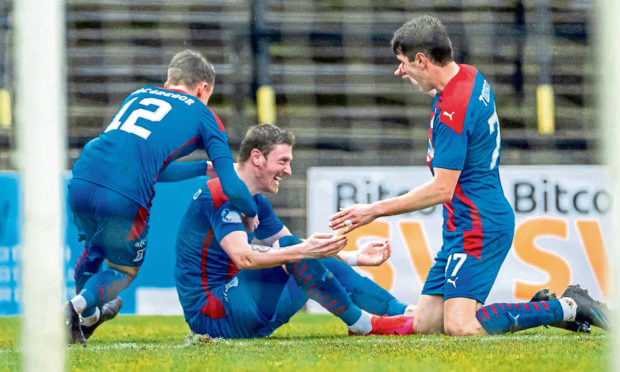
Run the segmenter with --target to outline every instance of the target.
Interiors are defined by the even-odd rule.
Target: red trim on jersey
[[[221,205],[223,203],[229,199],[223,192],[221,184],[219,178],[215,178],[207,181],[207,186],[211,194],[214,205],[214,210],[217,210]]]
[[[198,141],[198,137],[195,137],[189,140],[176,150],[169,156],[164,161],[159,169],[161,169],[167,165],[176,155],[176,154],[186,146],[190,144]],[[155,179],[154,183],[156,183],[159,176],[159,172]]]
[[[211,319],[215,319],[222,318],[228,316],[222,304],[221,300],[217,297],[213,296],[209,296],[205,304],[201,309],[201,313],[211,318]]]
[[[447,216],[446,225],[446,230],[452,232],[454,232],[456,229],[454,218],[454,209],[452,205],[452,201],[443,204],[444,207],[446,211]]]
[[[460,135],[461,135],[463,128],[468,105],[473,89],[477,72],[476,68],[472,66],[464,64],[460,64],[458,73],[453,77],[439,94],[439,102],[441,110],[439,121],[452,129]]]
[[[201,258],[201,275],[203,290],[207,297],[206,303],[201,309],[201,313],[213,319],[221,318],[227,315],[220,299],[214,296],[212,291],[209,290],[207,267],[208,255],[208,251],[212,240],[214,236],[214,231],[210,229],[203,242]],[[208,181],[207,186],[212,194],[214,202],[214,209],[218,208],[224,200],[220,200],[225,196],[221,190],[221,186],[219,183],[219,178]],[[230,261],[229,264],[228,274],[229,276],[228,280],[237,273],[231,274]]]
[[[213,319],[221,318],[227,316],[220,299],[212,295],[214,293],[209,290],[207,270],[206,269],[208,253],[209,247],[213,238],[214,234],[212,229],[210,229],[203,243],[201,258],[201,276],[203,289],[207,297],[206,304],[200,309],[201,313]]]
[[[221,132],[223,132],[226,130],[222,122],[218,116],[208,107],[207,108],[212,114],[216,120],[217,123]]]
[[[212,240],[214,235],[213,229],[210,229],[205,238],[203,242],[201,254],[201,275],[203,291],[206,293],[207,297],[211,295],[212,291],[209,291],[207,271],[206,269],[208,256],[208,251]]]
[[[240,271],[237,265],[229,258],[228,261],[228,267],[227,278],[227,282],[229,281]]]
[[[149,214],[148,210],[140,206],[129,233],[125,241],[130,241],[138,239],[142,234],[147,225],[146,221]],[[150,201],[149,204],[150,206]]]
[[[463,231],[463,238],[464,250],[466,253],[479,259],[481,258],[481,250],[483,242],[483,237],[482,224],[479,211],[475,205],[464,193],[459,182],[457,182],[455,194],[463,204],[469,207],[471,220],[472,220],[472,231]]]

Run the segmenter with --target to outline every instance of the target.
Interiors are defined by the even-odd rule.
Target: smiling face
[[[276,144],[265,158],[259,150],[253,149],[259,154],[254,155],[258,157],[257,170],[258,170],[257,179],[257,188],[262,192],[277,193],[279,189],[279,182],[292,174],[291,163],[293,158],[292,153],[292,146],[287,144]]]

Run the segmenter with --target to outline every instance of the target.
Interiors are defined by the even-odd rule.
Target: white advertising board
[[[604,300],[610,296],[609,279],[611,257],[608,251],[611,222],[610,210],[611,202],[610,189],[605,168],[601,166],[502,166],[500,171],[504,192],[515,212],[516,226],[513,244],[486,303],[528,300],[537,289],[548,287],[559,295],[568,284],[577,283],[588,289],[593,297]],[[438,206],[430,209],[397,216],[381,218],[366,226],[351,232],[346,250],[354,249],[368,240],[389,239],[392,245],[392,256],[389,261],[376,268],[357,268],[359,272],[370,277],[404,302],[416,304],[426,276],[441,245],[442,206]],[[317,167],[308,169],[308,233],[328,231],[328,218],[341,208],[345,208],[355,203],[367,203],[395,196],[431,180],[431,175],[427,167]]]

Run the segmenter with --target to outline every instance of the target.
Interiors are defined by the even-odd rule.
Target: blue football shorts
[[[253,287],[258,286],[266,286],[265,277],[273,276],[276,280],[280,281],[282,270],[281,266],[268,269],[256,270],[243,270],[239,272],[226,284],[214,288],[212,293],[221,303],[225,312],[224,316],[212,318],[199,311],[187,320],[190,329],[197,334],[206,334],[211,337],[234,338],[258,338],[270,335],[279,327],[289,321],[291,317],[301,309],[308,299],[296,284],[292,276],[284,276],[284,283],[280,282],[273,289],[279,291],[279,297],[276,307],[267,314],[261,312],[260,305],[256,303],[253,297]],[[262,281],[256,280],[260,277],[264,278]]]
[[[443,245],[435,258],[435,262],[428,274],[422,291],[423,295],[443,295],[445,300],[452,298],[469,298],[474,299],[484,304],[508,252],[512,244],[514,229],[496,232],[485,232],[482,238],[482,245],[473,252],[465,252],[464,232],[443,232]]]
[[[126,266],[139,266],[143,263],[146,252],[149,214],[147,210],[134,201],[112,190],[90,182],[78,179],[72,179],[69,184],[68,197],[69,204],[74,217],[74,222],[78,230],[79,240],[85,242],[85,260],[93,261],[105,259],[114,264]]]

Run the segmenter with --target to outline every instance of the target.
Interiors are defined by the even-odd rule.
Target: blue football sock
[[[128,287],[135,277],[135,275],[128,274],[109,268],[90,277],[86,282],[82,290],[79,294],[86,300],[86,307],[82,314],[92,314],[95,307],[100,306],[116,298],[121,291]]]
[[[544,301],[521,303],[497,303],[481,307],[476,313],[476,317],[488,334],[498,334],[517,331],[558,322],[563,321],[563,310],[559,300]]]
[[[354,304],[360,308],[372,314],[379,315],[400,315],[404,314],[407,305],[397,300],[393,295],[373,281],[359,274],[349,265],[335,258],[327,258],[320,261],[329,269],[348,292]]]
[[[310,259],[303,259],[299,262],[286,264],[287,271],[295,280],[297,284],[306,296],[316,301],[333,314],[337,316],[345,322],[349,326],[356,322],[361,316],[361,309],[354,304],[345,289],[329,270],[318,260]]]
[[[74,279],[76,290],[76,294],[80,292],[88,279],[98,272],[102,264],[104,259],[96,253],[90,253],[94,257],[89,257],[86,246],[81,255],[78,259],[74,272]]]
[[[96,306],[91,306],[93,307],[88,307],[80,314],[82,318],[86,318],[91,316],[95,313],[97,308]]]

